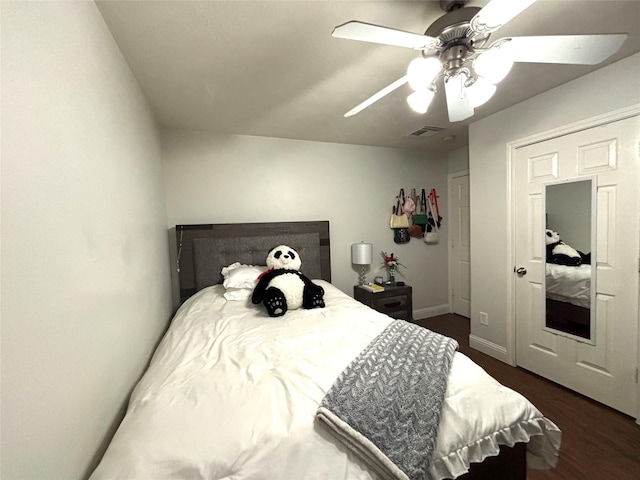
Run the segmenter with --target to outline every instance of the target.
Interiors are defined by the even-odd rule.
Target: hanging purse
[[[438,243],[439,239],[439,232],[438,228],[440,223],[435,219],[433,214],[434,208],[431,203],[431,196],[427,203],[427,207],[429,211],[429,221],[427,227],[428,231],[424,235],[423,239],[425,243],[430,244],[434,244]]]
[[[409,222],[407,216],[403,214],[397,215],[397,210],[394,206],[390,221],[390,228],[394,229],[399,228],[409,228]]]
[[[404,203],[404,199],[400,197],[400,195],[404,196],[404,192],[401,188],[399,196],[396,196],[396,206],[393,207],[392,213],[390,221],[390,228],[394,229],[401,228],[409,228],[409,221],[408,217],[404,213],[402,207],[402,203]]]
[[[420,199],[418,212],[413,219],[413,223],[417,225],[427,225],[428,221],[426,202],[426,196],[425,189],[422,189]]]
[[[404,200],[403,207],[404,212],[407,216],[409,218],[412,216],[416,209],[415,199],[415,189],[412,189],[409,196]],[[404,194],[403,188],[400,193]]]
[[[393,239],[394,243],[399,244],[404,244],[409,242],[410,240],[409,228],[397,228],[395,229],[394,230],[394,237]]]
[[[397,244],[401,244],[408,243],[410,240],[409,229],[408,231],[409,223],[409,219],[404,213],[403,208],[404,200],[404,192],[402,188],[399,194],[396,198],[396,205],[394,208],[394,213],[391,220],[392,226],[394,233],[393,241]]]
[[[411,202],[414,208],[414,212],[411,217],[412,223],[409,227],[408,230],[410,236],[416,238],[423,238],[424,232],[421,226],[415,223],[415,219],[417,215],[418,207],[419,204],[418,201],[415,188],[411,188],[410,195]]]
[[[438,203],[436,189],[434,188],[430,190],[429,198],[432,205],[433,206],[435,206],[435,211],[433,211],[434,217],[438,218],[438,222],[442,222],[442,217],[440,216]]]
[[[421,226],[416,224],[413,224],[408,227],[408,231],[410,236],[416,238],[423,238],[424,234],[424,233]]]

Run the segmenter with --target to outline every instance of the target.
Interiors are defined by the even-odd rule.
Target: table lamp
[[[373,244],[361,242],[362,243],[356,243],[351,245],[351,263],[357,265],[361,265],[361,268],[359,276],[359,285],[365,285],[365,275],[367,270],[367,266],[372,264],[373,260]]]

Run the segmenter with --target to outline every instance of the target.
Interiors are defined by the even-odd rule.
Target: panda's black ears
[[[279,250],[274,254],[274,258],[279,259],[283,254],[286,258],[288,254],[288,257],[293,261],[296,257],[296,253],[292,250],[294,249],[289,249],[285,251]]]
[[[269,254],[278,247],[282,245],[283,244],[277,244],[279,245],[275,245],[268,250],[267,255]],[[284,245],[293,250],[297,252],[297,248],[288,245]]]

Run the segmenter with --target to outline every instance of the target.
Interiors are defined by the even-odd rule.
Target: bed
[[[147,479],[363,479],[399,478],[526,479],[525,461],[534,468],[551,468],[556,464],[561,434],[558,428],[521,395],[501,385],[462,353],[452,351],[438,412],[433,415],[418,410],[417,416],[437,418],[429,456],[420,475],[408,474],[382,454],[381,463],[391,463],[390,470],[379,469],[374,462],[324,423],[320,413],[333,393],[368,351],[394,327],[421,329],[410,341],[433,332],[372,310],[334,287],[331,281],[329,226],[328,221],[250,224],[187,225],[176,227],[181,295],[185,299],[153,357],[150,366],[132,393],[126,415],[91,480],[136,478]],[[291,310],[279,318],[269,318],[264,309],[245,300],[224,298],[235,285],[225,285],[230,276],[219,273],[231,264],[262,265],[268,249],[279,244],[290,244],[301,254],[303,272],[324,288],[326,308]],[[378,456],[382,447],[372,445]]]
[[[584,264],[577,266],[570,266],[546,263],[545,281],[546,301],[546,325],[551,328],[584,338],[591,338],[591,283],[592,265]]]
[[[590,308],[591,299],[590,295],[591,289],[591,274],[592,266],[589,264],[584,264],[577,266],[569,266],[546,263],[546,284],[545,286],[547,298],[562,302],[569,303],[584,308]]]

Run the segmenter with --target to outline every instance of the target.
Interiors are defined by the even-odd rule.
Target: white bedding
[[[586,308],[590,308],[591,273],[592,265],[568,266],[546,263],[546,296],[551,299],[569,303]]]
[[[127,413],[104,457],[90,479],[227,479],[242,480],[371,479],[378,478],[314,420],[318,405],[340,372],[392,319],[361,304],[326,282],[314,280],[325,288],[326,309],[289,311],[284,317],[269,318],[262,308],[242,302],[224,300],[224,287],[218,285],[204,289],[189,299],[179,310],[153,358],[149,368],[133,392]],[[528,463],[532,467],[549,468],[555,464],[560,441],[560,430],[521,395],[501,385],[467,357],[457,352],[452,363],[436,448],[430,470],[431,479],[451,478],[465,473],[470,462],[477,462],[498,453],[498,445],[528,441]]]

